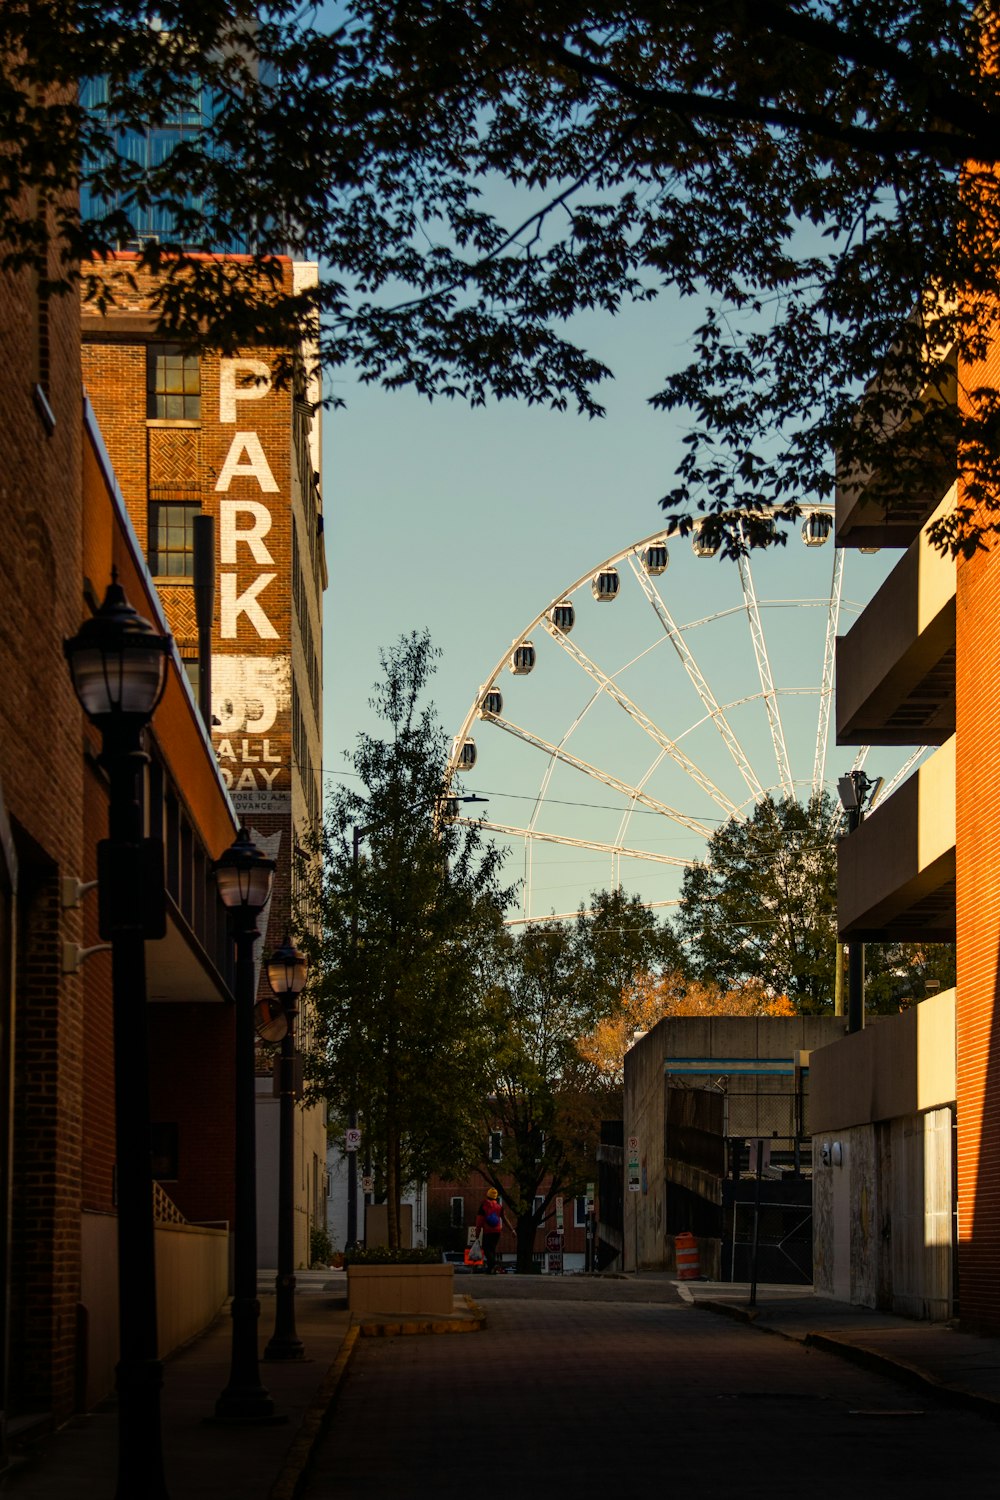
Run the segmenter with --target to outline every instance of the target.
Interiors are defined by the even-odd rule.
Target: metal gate
[[[810,1181],[762,1181],[760,1203],[756,1203],[755,1182],[741,1179],[723,1183],[723,1219],[722,1274],[725,1279],[736,1282],[750,1282],[753,1277],[754,1220],[757,1219],[757,1251],[756,1280],[761,1283],[784,1284],[812,1284],[812,1217]]]

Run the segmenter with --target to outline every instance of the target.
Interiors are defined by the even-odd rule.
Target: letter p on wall
[[[237,421],[236,401],[258,400],[267,395],[272,387],[270,367],[262,361],[245,358],[220,359],[219,374],[219,419],[221,424],[233,424]]]

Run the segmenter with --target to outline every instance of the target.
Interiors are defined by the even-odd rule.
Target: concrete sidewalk
[[[285,1421],[257,1426],[216,1426],[212,1422],[215,1400],[228,1381],[231,1333],[228,1305],[206,1332],[166,1360],[161,1410],[166,1488],[173,1500],[290,1500],[334,1398],[357,1333],[347,1310],[345,1273],[322,1271],[297,1274],[296,1323],[307,1356],[301,1361],[260,1362],[260,1379]],[[3,1491],[24,1500],[110,1500],[116,1491],[117,1415],[113,1398],[91,1413],[73,1418],[56,1432],[24,1447],[1,1482]],[[265,1345],[274,1321],[273,1273],[260,1277],[260,1347]]]
[[[830,1352],[972,1409],[1000,1421],[1000,1339],[966,1332],[951,1324],[921,1322],[817,1296],[809,1286],[757,1286],[756,1308],[749,1307],[749,1286],[729,1283],[679,1282],[680,1293],[695,1306],[751,1323],[757,1328]]]

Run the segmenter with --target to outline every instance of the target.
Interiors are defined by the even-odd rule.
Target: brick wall
[[[1000,1015],[997,1008],[1000,979],[1000,661],[1000,554],[995,537],[987,550],[958,561],[956,609],[956,741],[957,1103],[960,1316],[966,1324],[1000,1332],[1000,1055]],[[1000,388],[1000,349],[998,345],[985,364],[963,372],[959,388],[969,389],[981,384]]]
[[[79,316],[71,297],[40,300],[31,274],[0,274],[0,344],[4,352],[0,412],[4,441],[0,494],[6,541],[0,553],[0,673],[5,707],[0,719],[0,791],[9,816],[20,867],[16,912],[19,957],[13,1001],[4,993],[2,1022],[13,1029],[15,1056],[13,1115],[10,1371],[9,1411],[45,1410],[64,1418],[72,1408],[76,1310],[80,1275],[81,1075],[83,1008],[81,979],[61,975],[60,940],[82,938],[82,913],[60,910],[59,878],[82,873],[82,720],[62,656],[62,640],[77,630],[83,614],[81,581]],[[3,1102],[1,1130],[8,1134],[7,1106]]]
[[[151,1116],[153,1121],[178,1125],[178,1180],[162,1184],[185,1217],[193,1222],[234,1221],[234,1008],[228,1004],[204,1005],[165,1004],[150,1006]]]
[[[957,1099],[960,1314],[964,1323],[1000,1332],[1000,1055],[1000,1018],[997,1005],[1000,968],[1000,696],[997,673],[1000,660],[1000,552],[994,544],[987,552],[958,563],[956,628],[957,642],[956,908],[957,912]]]

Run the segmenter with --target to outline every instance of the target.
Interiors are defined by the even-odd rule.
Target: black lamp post
[[[236,953],[235,998],[235,1228],[230,1381],[217,1399],[215,1413],[217,1420],[241,1424],[264,1421],[274,1417],[274,1404],[259,1378],[257,1331],[259,1312],[257,1285],[255,1103],[255,974],[253,948],[258,935],[256,921],[270,894],[276,862],[264,855],[244,828],[214,866],[219,894],[228,912]]]
[[[101,936],[111,943],[117,1188],[119,1359],[116,1371],[119,1414],[117,1494],[120,1500],[132,1500],[138,1495],[165,1500],[160,1415],[162,1364],[158,1358],[144,939],[164,935],[162,851],[143,836],[137,781],[148,758],[143,748],[144,731],[162,695],[171,640],[135,612],[114,574],[102,606],[63,647],[80,704],[103,738],[100,761],[109,779],[109,837],[99,845],[99,916]]]
[[[278,1258],[274,1331],[265,1349],[265,1360],[287,1360],[304,1358],[304,1349],[295,1326],[294,1187],[295,1022],[298,1010],[297,1000],[305,985],[307,973],[307,959],[287,938],[273,953],[265,966],[270,986],[283,1005],[287,1028],[281,1042],[280,1075],[278,1224]]]
[[[848,834],[857,831],[881,790],[883,778],[870,779],[862,769],[856,769],[838,779],[838,793],[846,818]],[[849,939],[848,965],[848,1033],[864,1030],[865,1020],[864,1000],[865,984],[865,944],[856,937]]]

